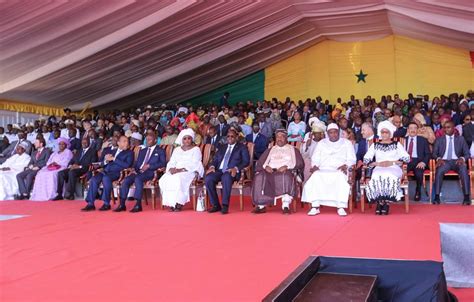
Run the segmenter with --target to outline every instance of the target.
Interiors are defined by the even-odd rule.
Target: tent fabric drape
[[[124,109],[141,105],[167,103],[190,99],[266,68],[322,41],[329,41],[362,43],[360,51],[356,48],[353,52],[365,65],[371,62],[363,56],[371,50],[364,46],[367,41],[398,35],[469,51],[474,51],[473,11],[471,1],[452,0],[446,1],[354,0],[328,1],[301,0],[223,1],[168,0],[156,1],[48,1],[25,0],[0,2],[0,11],[2,18],[0,41],[2,48],[0,55],[0,98],[59,107],[67,106],[74,110],[81,110],[87,102],[91,102],[91,108],[109,108]],[[354,72],[342,66],[334,75]],[[390,57],[393,49],[398,57],[397,47],[383,52],[382,56]],[[339,57],[330,56],[329,61],[332,67]],[[327,81],[332,85],[336,77],[329,74]],[[390,72],[384,72],[378,75],[390,77]],[[344,86],[344,82],[335,81],[337,86]],[[370,70],[369,79],[376,75]],[[395,88],[400,89],[398,77]]]

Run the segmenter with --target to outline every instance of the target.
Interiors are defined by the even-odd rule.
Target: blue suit
[[[227,170],[236,167],[239,172],[234,178],[228,171],[222,171],[220,168],[228,148],[228,144],[222,145],[216,153],[211,164],[215,167],[215,172],[212,172],[205,176],[205,183],[212,205],[216,207],[220,207],[216,186],[220,180],[223,188],[222,201],[223,206],[228,208],[232,187],[233,182],[240,177],[240,173],[244,168],[248,166],[250,162],[250,158],[247,147],[244,144],[236,143],[233,148],[227,166]]]
[[[149,166],[146,171],[140,172],[140,169],[144,162],[148,149],[148,147],[143,149],[139,151],[138,157],[134,165],[135,173],[127,176],[121,184],[120,191],[120,204],[125,207],[125,202],[127,198],[131,185],[135,183],[135,188],[134,197],[136,200],[138,205],[140,205],[142,197],[144,184],[148,181],[153,179],[157,169],[162,168],[166,166],[166,155],[164,150],[158,146],[155,147],[149,158],[147,162]]]
[[[263,153],[267,150],[268,146],[268,138],[264,135],[260,133],[258,133],[256,138],[254,142],[253,141],[253,133],[250,134],[246,136],[246,141],[249,142],[253,142],[254,144],[254,160],[258,160]]]
[[[102,199],[106,205],[110,205],[110,195],[112,191],[112,182],[120,178],[120,171],[131,167],[133,163],[133,151],[129,150],[123,150],[118,154],[114,160],[106,164],[105,164],[103,172],[101,172],[91,178],[89,183],[89,187],[86,200],[89,205],[94,205],[95,200],[99,187],[102,182],[103,185],[103,190]],[[101,156],[103,160],[105,156],[103,157]]]

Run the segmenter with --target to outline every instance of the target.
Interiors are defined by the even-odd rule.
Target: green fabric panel
[[[255,73],[233,82],[220,87],[211,91],[188,100],[184,102],[185,104],[190,103],[194,105],[203,104],[211,104],[209,103],[219,104],[220,99],[225,92],[230,92],[229,104],[236,104],[237,102],[250,100],[255,101],[264,99],[264,86],[265,74],[264,69]]]

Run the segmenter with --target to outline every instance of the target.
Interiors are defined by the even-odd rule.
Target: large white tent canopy
[[[97,0],[17,0],[0,0],[0,98],[81,109],[89,102],[94,107],[123,108],[151,103],[155,104],[182,101],[262,69],[325,39],[344,41],[369,40],[395,34],[474,51],[474,8],[472,0],[425,1],[363,0],[325,1],[321,0],[202,1]]]

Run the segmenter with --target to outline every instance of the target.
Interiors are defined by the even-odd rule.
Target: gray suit
[[[22,141],[13,141],[4,151],[0,153],[3,156],[0,156],[0,164],[4,163],[8,158],[15,154],[16,154],[16,149],[17,145]],[[25,151],[29,156],[31,153],[32,147],[31,142],[25,139],[26,140],[21,140],[28,144],[28,146]]]
[[[48,148],[44,148],[37,158],[38,151],[34,151],[32,155],[29,163],[27,168],[16,176],[19,188],[20,195],[26,195],[30,193],[34,182],[34,179],[38,171],[45,166],[48,161],[52,151]],[[34,170],[30,169],[30,165],[39,168],[38,170]]]
[[[263,122],[263,124],[260,128],[260,133],[267,137],[270,142],[273,138],[273,133],[272,124],[269,122]],[[260,126],[260,123],[259,124]]]
[[[445,164],[441,166],[436,168],[435,183],[435,194],[439,196],[444,176],[447,172],[451,170],[456,171],[459,175],[461,179],[464,195],[469,195],[470,191],[470,183],[467,165],[468,161],[470,157],[470,151],[468,146],[465,140],[462,136],[455,136],[453,139],[454,150],[454,154],[459,158],[464,158],[466,165],[457,165],[455,160],[445,160]],[[436,159],[442,159],[447,151],[446,145],[447,143],[445,135],[436,139],[433,150],[433,157]]]

